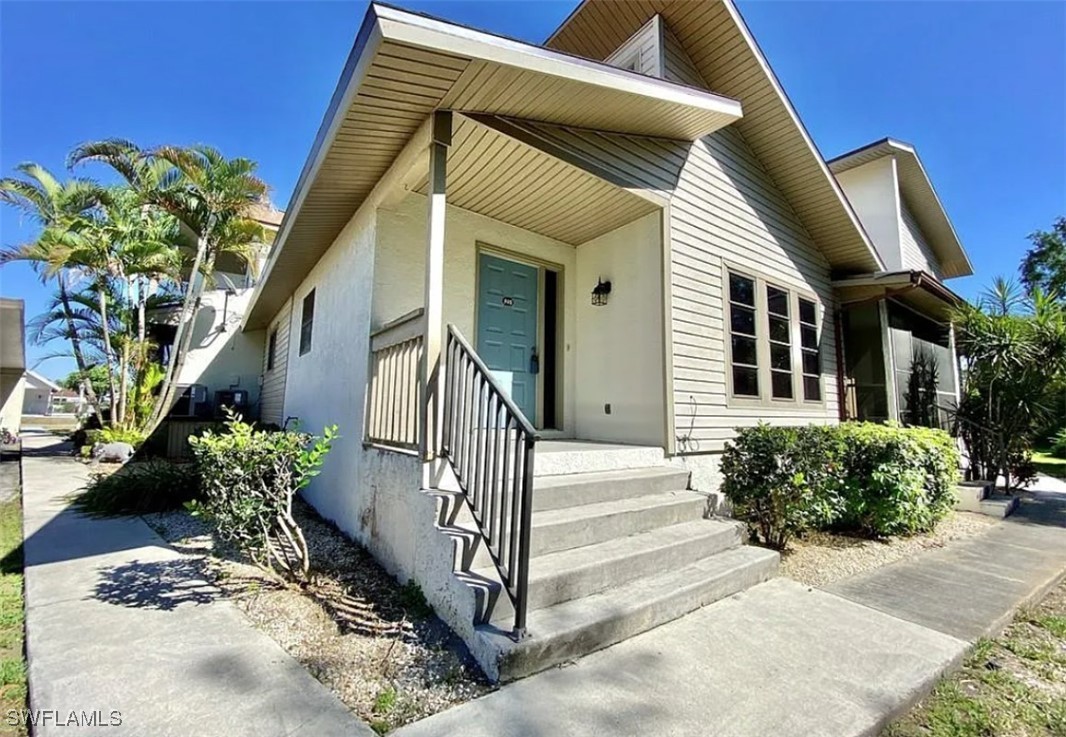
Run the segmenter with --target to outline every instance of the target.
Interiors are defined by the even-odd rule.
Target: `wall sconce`
[[[602,279],[598,279],[598,283],[591,293],[591,304],[594,306],[602,306],[607,304],[609,295],[611,291],[612,287],[611,281],[604,282]]]

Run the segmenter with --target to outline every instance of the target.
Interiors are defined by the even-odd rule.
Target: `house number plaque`
[[[513,297],[506,296],[501,299],[503,305],[508,307],[513,306],[514,302]]]

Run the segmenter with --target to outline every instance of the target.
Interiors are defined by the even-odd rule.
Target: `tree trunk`
[[[114,373],[114,357],[110,337],[106,299],[106,292],[101,282],[99,292],[99,309],[101,318],[109,385],[110,397],[109,407],[110,411],[110,424],[115,427],[117,416],[117,394]]]
[[[70,306],[69,297],[64,279],[64,275],[60,274],[58,281],[60,299],[68,327],[68,331],[77,368],[83,379],[86,390],[86,394],[95,415],[102,428],[103,420],[99,406],[99,402],[88,374],[88,368],[81,346],[81,341],[74,322],[72,310]]]
[[[128,340],[123,343],[120,364],[121,375],[120,378],[119,395],[118,416],[122,427],[126,427],[126,423],[128,386],[128,382],[130,355],[129,344]]]
[[[198,240],[197,252],[191,270],[188,290],[186,294],[168,365],[146,432],[150,434],[157,428],[169,411],[173,400],[177,381],[184,363],[186,350],[191,341],[194,321],[200,308],[202,294],[207,278],[199,273],[203,270],[208,272],[213,267],[214,257],[208,258],[208,243],[206,237],[202,236]]]

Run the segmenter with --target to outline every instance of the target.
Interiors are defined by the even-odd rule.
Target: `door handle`
[[[536,375],[539,371],[540,367],[539,362],[539,357],[536,346],[533,346],[531,356],[530,355],[529,373]]]

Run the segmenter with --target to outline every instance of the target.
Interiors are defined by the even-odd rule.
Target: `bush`
[[[194,464],[177,464],[155,460],[128,464],[112,474],[96,474],[84,492],[75,498],[74,503],[81,511],[97,516],[130,515],[177,510],[200,496],[200,480]]]
[[[842,465],[845,474],[843,481],[844,511],[836,527],[875,536],[912,534],[929,530],[953,509],[959,465],[959,453],[951,436],[938,429],[859,423],[845,423],[835,428],[844,441],[846,452]]]
[[[1050,454],[1058,458],[1066,459],[1066,427],[1060,430],[1053,436],[1050,448]]]
[[[308,571],[309,560],[306,541],[292,514],[292,497],[317,475],[336,433],[336,426],[326,428],[322,438],[294,431],[270,432],[258,429],[234,414],[225,424],[225,432],[206,431],[199,437],[189,438],[202,478],[203,502],[193,508],[212,521],[222,538],[234,542],[263,567],[278,567],[292,578],[304,578]]]
[[[135,449],[139,448],[146,439],[146,435],[137,429],[109,428],[86,430],[84,445],[91,447],[99,443],[105,444],[122,442],[130,444]]]
[[[778,428],[761,424],[755,427],[740,429],[737,438],[727,449],[722,460],[723,492],[732,503],[735,517],[750,522],[753,531],[766,545],[783,550],[792,538],[811,529],[827,526],[840,515],[841,500],[835,462],[841,451],[838,440],[828,427]]]
[[[735,516],[748,522],[756,536],[772,548],[784,549],[791,538],[812,529],[842,529],[874,536],[909,534],[929,530],[953,508],[960,456],[951,437],[943,431],[925,428],[906,428],[868,423],[847,423],[837,426],[772,427],[764,425],[739,430],[737,438],[727,448],[722,460],[723,492],[733,505]]]

